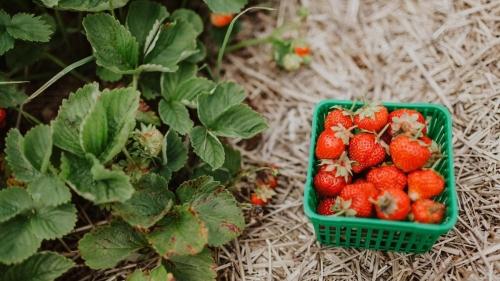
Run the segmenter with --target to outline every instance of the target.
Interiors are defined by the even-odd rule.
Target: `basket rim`
[[[449,179],[449,185],[447,191],[450,197],[448,207],[451,211],[449,219],[445,222],[440,224],[427,224],[404,221],[392,221],[373,218],[344,217],[328,216],[323,216],[316,213],[309,205],[311,194],[314,164],[315,164],[315,145],[317,130],[317,122],[320,109],[327,105],[333,106],[338,105],[350,106],[366,104],[363,102],[358,101],[327,99],[323,100],[316,104],[313,114],[310,141],[309,160],[303,202],[305,215],[313,222],[322,223],[329,225],[338,224],[361,226],[379,227],[384,229],[395,228],[402,230],[419,232],[430,231],[434,233],[438,232],[442,234],[453,228],[457,221],[458,217],[458,207],[455,184],[452,139],[452,118],[450,113],[447,108],[440,104],[422,103],[381,102],[381,104],[388,107],[397,108],[427,109],[432,108],[443,113],[446,119],[445,130],[447,145],[442,149],[446,151]]]

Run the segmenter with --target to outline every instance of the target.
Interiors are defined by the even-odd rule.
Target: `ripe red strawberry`
[[[350,185],[356,185],[367,194],[369,199],[375,199],[379,193],[379,192],[375,186],[375,185],[369,182],[359,182],[359,181]]]
[[[442,222],[444,216],[445,210],[445,205],[441,203],[428,199],[419,199],[413,203],[411,215],[413,220],[417,222],[424,223],[429,223],[438,224]]]
[[[327,171],[327,166],[322,166],[319,172],[315,175],[314,180],[314,186],[317,192],[320,196],[331,197],[335,196],[340,193],[340,192],[344,187],[347,183],[351,181],[351,177],[349,175],[347,179],[343,176],[337,174],[337,168],[331,171]]]
[[[256,193],[252,193],[251,196],[250,201],[253,205],[260,206],[265,206],[267,204],[267,200],[265,200],[259,197]]]
[[[378,190],[383,190],[391,188],[404,189],[407,183],[407,178],[405,174],[400,170],[391,164],[390,166],[383,166],[372,168],[367,174],[367,181],[373,183]]]
[[[377,165],[383,162],[385,158],[386,154],[384,149],[382,145],[378,142],[376,136],[370,133],[360,133],[353,136],[349,143],[349,156],[351,160],[355,161],[353,165],[352,164],[352,169],[355,173],[359,173],[367,168]]]
[[[277,177],[279,173],[279,170],[275,167],[270,167],[270,170],[268,170],[262,171],[257,174],[256,183],[257,187],[262,187],[260,188],[267,187],[273,189],[275,189],[278,185],[278,179]]]
[[[7,113],[5,109],[1,108],[0,109],[0,128],[1,128],[5,127],[6,123],[6,121]]]
[[[224,27],[230,24],[234,16],[233,14],[227,13],[211,13],[210,16],[211,24],[217,27]]]
[[[427,199],[438,195],[444,190],[445,182],[442,176],[438,173],[433,170],[418,170],[413,172],[408,175],[408,194],[412,201],[420,199]]]
[[[310,48],[306,45],[300,45],[302,46],[298,46],[294,47],[294,53],[299,56],[302,57],[309,56],[310,54]]]
[[[357,178],[354,182],[354,184],[363,183],[367,183],[367,180],[364,178]]]
[[[352,116],[350,115],[349,111],[342,109],[335,109],[331,111],[330,111],[326,117],[324,127],[327,128],[331,128],[340,124],[345,128],[349,128],[353,127],[354,124],[352,120]]]
[[[425,134],[427,130],[426,127],[426,122],[424,116],[419,112],[415,110],[409,109],[399,109],[394,111],[389,114],[389,121],[390,127],[388,131],[389,135],[395,135],[401,133],[408,133],[414,136],[420,133]]]
[[[253,205],[262,206],[266,205],[275,194],[276,194],[274,190],[270,188],[266,187],[256,187],[255,192],[251,194],[251,196],[250,200]]]
[[[336,200],[333,198],[323,198],[318,204],[317,209],[317,213],[321,215],[331,215],[335,214],[334,208]]]
[[[366,217],[370,217],[372,213],[372,204],[369,200],[369,196],[367,191],[362,188],[359,184],[351,184],[345,186],[338,197],[338,201],[336,207],[342,211],[344,215],[349,216]]]
[[[364,106],[357,110],[354,119],[354,123],[358,128],[370,131],[377,132],[383,129],[388,122],[389,114],[387,108],[381,105],[369,104]]]
[[[332,127],[331,129],[325,129],[320,135],[317,140],[315,153],[317,158],[322,159],[336,159],[340,157],[345,150],[345,146],[349,143],[349,139],[351,135],[350,131],[341,125],[337,125]]]
[[[410,200],[407,194],[403,190],[393,188],[384,190],[380,193],[376,199],[375,206],[377,217],[381,219],[390,220],[404,220],[408,215],[410,211]]]
[[[395,166],[405,172],[410,172],[422,168],[427,162],[431,156],[431,152],[429,148],[426,144],[421,141],[417,140],[405,135],[400,135],[395,137],[392,141],[389,146],[391,157]]]

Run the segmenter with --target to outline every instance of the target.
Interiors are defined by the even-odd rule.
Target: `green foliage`
[[[88,266],[94,269],[99,269],[113,267],[120,261],[128,257],[135,252],[146,246],[146,242],[143,236],[124,222],[114,222],[111,225],[100,227],[91,232],[86,234],[80,241],[78,247],[85,262]]]
[[[204,1],[213,12],[218,13],[234,13],[238,12],[247,4],[247,0],[204,0]]]
[[[0,272],[0,280],[5,281],[17,281],[21,280],[26,281],[51,281],[57,278],[74,266],[74,262],[68,258],[52,252],[41,252],[32,256],[28,259],[21,263],[8,268],[5,272]]]
[[[14,43],[16,39],[19,40],[35,42],[48,42],[54,31],[52,26],[44,19],[42,17],[31,14],[23,13],[18,13],[12,16],[12,17],[3,10],[0,10],[0,55],[2,55],[14,47]]]
[[[245,225],[243,214],[234,196],[223,184],[231,183],[241,170],[241,155],[225,143],[225,138],[250,138],[267,128],[265,120],[243,102],[245,98],[244,88],[232,82],[213,81],[205,76],[197,65],[207,57],[207,49],[202,41],[204,28],[202,18],[193,10],[181,8],[170,12],[159,2],[142,0],[132,1],[125,10],[128,14],[101,12],[125,6],[128,0],[99,1],[95,0],[38,0],[38,4],[60,10],[89,12],[81,24],[71,24],[64,30],[67,18],[57,15],[59,30],[55,39],[62,43],[70,37],[85,36],[91,45],[96,65],[90,71],[103,81],[116,82],[113,89],[101,89],[98,83],[88,83],[70,94],[63,102],[51,123],[36,125],[23,134],[19,129],[10,129],[5,140],[6,173],[17,186],[0,187],[0,280],[26,280],[49,281],[56,279],[74,265],[73,261],[51,252],[38,252],[44,240],[67,239],[66,235],[72,232],[79,216],[72,199],[84,208],[95,208],[81,216],[106,216],[108,223],[95,227],[78,242],[78,250],[86,265],[93,269],[107,269],[125,261],[141,262],[156,255],[162,263],[150,271],[135,270],[126,280],[139,281],[179,280],[196,281],[215,280],[214,262],[209,247],[221,246],[241,234]],[[55,26],[49,17],[22,13],[11,16],[0,9],[0,55],[8,51],[6,58],[7,66],[14,68],[13,73],[26,68],[26,75],[31,74],[31,65],[42,58],[51,47],[34,49],[22,42],[12,50],[16,40],[46,42],[51,38]],[[25,110],[24,104],[32,101],[13,84],[0,84],[0,107]],[[208,6],[216,12],[237,12],[246,4],[245,0],[207,1]],[[32,96],[38,95],[63,75],[57,75]],[[16,81],[8,72],[0,81]],[[86,80],[82,75],[73,71],[74,76]],[[50,243],[43,243],[43,249],[50,247]],[[75,69],[68,67],[61,74]],[[159,108],[149,109],[154,103]]]

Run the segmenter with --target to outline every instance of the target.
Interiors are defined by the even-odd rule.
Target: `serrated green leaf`
[[[186,206],[180,206],[173,212],[167,215],[163,220],[159,222],[157,228],[147,235],[148,240],[157,253],[166,258],[179,255],[193,255],[202,251],[207,242],[208,237],[206,228],[197,215],[191,209]]]
[[[137,40],[139,44],[140,51],[142,54],[146,43],[146,39],[151,32],[155,26],[161,25],[168,16],[168,12],[164,6],[158,3],[142,0],[138,0],[140,1],[135,1],[130,4],[126,21],[126,25],[128,29],[131,33]]]
[[[190,118],[189,113],[187,109],[181,102],[177,101],[172,101],[160,100],[159,107],[158,111],[161,119],[164,123],[168,125],[174,130],[178,132],[183,135],[189,132],[193,126],[193,122]]]
[[[2,55],[13,48],[14,48],[14,42],[15,42],[14,38],[4,31],[0,31],[0,55]]]
[[[117,170],[108,170],[93,156],[89,154],[84,158],[69,154],[64,154],[61,160],[62,165],[61,169],[64,177],[69,182],[73,190],[81,196],[98,204],[114,202],[123,202],[129,199],[132,195],[134,190],[127,175],[121,171]]]
[[[162,28],[156,41],[155,46],[146,56],[144,60],[144,65],[156,65],[157,67],[151,70],[155,71],[170,72],[176,71],[178,68],[178,63],[193,54],[197,52],[196,47],[196,40],[197,34],[190,24],[183,21],[178,21]]]
[[[192,256],[179,256],[171,257],[166,265],[168,271],[173,273],[176,280],[189,281],[212,281],[216,280],[215,264],[209,249],[205,248],[202,252],[196,255]]]
[[[126,280],[129,281],[175,281],[173,276],[171,273],[167,273],[166,269],[161,265],[160,265],[149,272],[143,272],[137,269],[132,274],[128,276]]]
[[[138,107],[139,107],[140,93],[132,88],[121,88],[110,91],[108,90],[103,91],[100,101],[106,110],[108,126],[109,141],[104,152],[100,154],[98,158],[104,163],[108,162],[116,156],[122,149],[125,145],[128,138],[135,126],[135,117]]]
[[[85,152],[90,153],[94,155],[99,157],[106,148],[108,144],[108,136],[110,135],[108,131],[108,124],[106,110],[102,102],[97,102],[85,118],[82,123],[81,136],[80,138],[81,144]]]
[[[6,222],[0,224],[0,241],[3,241],[0,244],[0,263],[9,264],[21,262],[30,256],[34,254],[41,244],[41,240],[37,238],[35,234],[31,231],[29,218],[22,216],[17,216]]]
[[[192,178],[203,176],[211,176],[216,181],[220,182],[224,184],[229,182],[241,169],[241,155],[239,151],[234,149],[227,145],[224,145],[225,156],[225,160],[223,165],[221,168],[214,170],[207,164],[205,163],[195,168],[192,175]]]
[[[46,172],[50,163],[50,158],[52,154],[52,130],[50,126],[46,125],[38,125],[31,129],[25,134],[24,141],[24,152],[26,157],[33,167],[42,173]]]
[[[3,281],[53,281],[75,265],[73,261],[59,254],[51,252],[41,252],[36,254],[19,264],[8,267],[3,275],[0,272],[0,279]]]
[[[163,164],[167,166],[171,171],[176,171],[180,170],[184,166],[187,161],[188,157],[188,151],[182,140],[173,130],[169,130],[165,136],[165,144],[162,149],[163,157]]]
[[[56,207],[48,207],[37,209],[32,217],[30,217],[30,227],[32,232],[40,239],[51,239],[59,238],[70,232],[75,226],[77,219],[77,211],[73,204],[69,203],[68,204],[60,205]]]
[[[192,128],[190,135],[191,143],[194,151],[202,160],[208,164],[214,169],[220,168],[223,165],[225,157],[224,150],[222,144],[216,136],[215,136],[204,127],[200,126]]]
[[[35,202],[39,203],[45,206],[57,206],[66,203],[71,200],[71,194],[70,190],[66,187],[64,182],[59,178],[55,176],[49,175],[42,175],[37,178],[28,184],[27,189],[30,194]]]
[[[35,16],[31,14],[21,13],[13,15],[9,24],[6,28],[7,31],[13,38],[22,40],[40,42],[48,42],[53,32],[53,30],[51,26],[39,16]]]
[[[195,179],[183,182],[177,189],[176,193],[181,203],[189,203],[195,198],[199,197],[203,195],[207,195],[211,193],[217,189],[220,184],[219,182],[213,180],[213,178],[209,176],[202,176]]]
[[[50,8],[52,8],[58,4],[59,0],[40,0],[44,5]]]
[[[116,82],[122,79],[123,77],[123,75],[118,73],[116,73],[108,69],[103,67],[97,66],[96,73],[99,78],[103,81],[110,82]]]
[[[228,145],[224,145],[225,157],[225,161],[223,165],[223,167],[227,169],[233,176],[240,172],[241,168],[241,154],[239,150],[235,149]]]
[[[27,97],[25,93],[23,92],[18,90],[16,86],[17,85],[0,85],[0,108],[8,108],[17,106],[21,104],[25,101]],[[6,82],[7,80],[0,76],[0,82]],[[2,36],[1,34],[0,37]],[[1,56],[1,51],[0,54]]]
[[[98,12],[102,11],[115,9],[120,8],[126,5],[130,0],[59,0],[57,4],[54,8],[62,10],[67,10],[87,12]],[[43,0],[48,1],[54,2],[56,0]]]
[[[198,96],[198,115],[203,125],[210,127],[216,119],[232,106],[240,104],[245,98],[244,89],[239,85],[233,82],[227,82],[218,85],[212,94],[206,94]]]
[[[23,212],[32,208],[33,204],[31,197],[25,190],[17,187],[13,187],[0,190],[0,223],[6,221]]]
[[[190,24],[193,29],[196,33],[197,36],[201,34],[203,31],[203,22],[200,16],[195,12],[193,10],[181,8],[176,10],[172,13],[171,18],[175,20],[182,20]]]
[[[173,205],[174,204],[175,196],[172,192],[168,190],[167,182],[161,177],[155,174],[147,174],[137,183],[135,192],[130,199],[123,203],[119,203],[113,206],[114,214],[119,216],[133,226],[143,228],[148,228],[152,226],[167,214]]]
[[[5,158],[9,166],[13,172],[17,179],[24,181],[29,182],[41,174],[33,165],[24,153],[25,141],[23,137],[17,129],[11,129],[7,135],[6,140],[6,149],[5,147],[6,158]]]
[[[219,13],[236,13],[240,11],[247,3],[247,0],[204,0],[204,1],[208,6],[212,12]]]
[[[79,246],[78,247],[86,265],[93,269],[101,269],[114,267],[119,262],[129,257],[130,255],[148,245],[147,242],[142,235],[127,224],[123,222],[116,222],[116,221],[108,225],[100,227],[85,235],[79,242]]]
[[[48,45],[43,45],[36,43],[25,41],[21,41],[17,40],[15,44],[15,48],[11,50],[5,54],[5,58],[6,64],[9,69],[21,69],[32,65],[42,60],[44,55],[48,50]]]
[[[252,137],[266,129],[268,127],[264,118],[250,108],[246,105],[240,104],[242,105],[237,105],[230,108],[223,113],[215,120],[210,124],[209,129],[217,135],[227,137],[231,137],[248,138]]]
[[[245,227],[245,223],[242,211],[239,207],[234,197],[225,187],[219,186],[215,191],[206,196],[201,196],[194,198],[192,206],[198,214],[209,230],[208,243],[211,246],[220,246],[239,236]]]
[[[119,21],[109,14],[92,14],[85,17],[83,21],[83,25],[85,29],[87,38],[91,44],[93,49],[97,64],[119,74],[129,74],[134,72],[137,66],[139,58],[139,45],[137,41],[125,27],[121,25]]]
[[[191,64],[181,64],[178,71],[171,73],[164,73],[162,79],[162,95],[166,100],[187,101],[193,101],[198,96],[202,94],[207,94],[214,88],[215,84],[211,81],[205,78],[198,77],[194,76],[196,72],[196,68]]]
[[[62,149],[77,155],[83,155],[84,151],[81,145],[80,140],[81,125],[84,119],[97,101],[101,94],[100,93],[97,82],[96,83],[88,84],[71,94],[67,100],[63,101],[56,118],[52,123],[53,131],[54,144]]]

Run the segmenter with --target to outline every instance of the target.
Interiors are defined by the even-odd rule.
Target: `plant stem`
[[[17,111],[21,114],[27,119],[36,124],[42,124],[42,122],[35,117],[28,113],[29,112],[21,111],[20,109],[16,108],[14,109]]]
[[[140,77],[140,73],[135,73],[137,74],[133,74],[132,81],[132,87],[136,90],[137,90],[139,77]]]
[[[44,56],[59,66],[63,68],[67,67],[67,65],[59,59],[51,54],[49,53],[45,53]],[[91,80],[85,77],[75,70],[74,70],[70,72],[70,74],[84,82],[88,82],[87,83],[91,82]]]
[[[254,10],[266,10],[270,11],[274,10],[274,9],[266,7],[251,7],[246,9],[234,17],[227,29],[223,42],[218,52],[218,54],[216,66],[216,79],[218,80],[220,76],[220,69],[225,51],[227,45],[235,24],[236,22],[241,16],[249,11]]]

